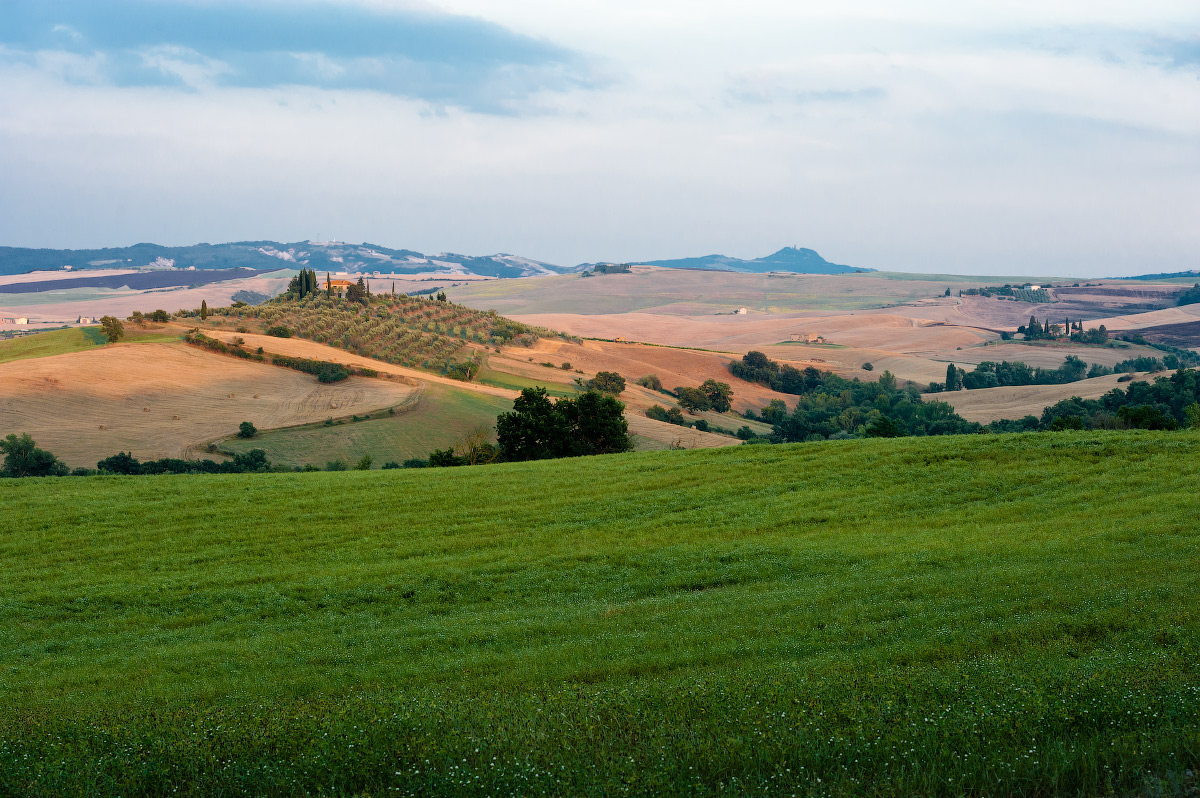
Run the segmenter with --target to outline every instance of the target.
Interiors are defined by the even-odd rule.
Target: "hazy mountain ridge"
[[[319,271],[363,273],[380,272],[402,274],[441,272],[450,275],[474,275],[498,277],[516,277],[561,274],[572,270],[530,259],[501,253],[489,256],[469,256],[452,253],[429,255],[413,250],[389,248],[369,243],[311,242],[244,241],[240,242],[173,247],[147,243],[118,248],[67,250],[0,247],[0,275],[22,274],[42,270],[61,270],[65,265],[77,269],[225,269],[250,268],[258,270],[305,266]]]
[[[639,262],[648,265],[671,268],[736,271],[740,272],[761,273],[777,271],[814,274],[837,274],[876,271],[874,269],[830,263],[812,249],[792,247],[785,247],[770,255],[758,259],[748,260],[718,254],[699,257]]]

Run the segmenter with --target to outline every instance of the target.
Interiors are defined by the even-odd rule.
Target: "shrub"
[[[383,470],[398,469],[402,468],[401,464],[395,461],[387,461],[381,467]]]
[[[326,471],[345,471],[349,469],[345,461],[340,459],[327,462],[326,467]]]
[[[869,362],[864,362],[861,367],[862,370],[869,371],[873,371],[873,364]]]
[[[247,439],[254,437],[259,433],[255,426],[249,421],[244,421],[239,426],[237,437]]]
[[[370,470],[373,460],[373,459],[369,453],[363,456],[355,465],[355,470],[363,471]]]
[[[451,467],[466,465],[466,459],[456,455],[453,448],[448,448],[443,450],[435,450],[430,454],[427,465],[431,467]]]
[[[660,378],[655,374],[649,374],[635,380],[637,384],[652,390],[661,391],[662,389],[662,383]]]
[[[270,336],[282,338],[289,338],[294,334],[288,327],[281,325],[270,326],[266,331],[266,334]]]

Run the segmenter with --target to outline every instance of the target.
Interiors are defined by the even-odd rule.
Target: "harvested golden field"
[[[416,388],[399,381],[357,378],[326,386],[308,374],[210,353],[181,343],[112,344],[76,353],[0,364],[0,434],[29,432],[42,447],[52,451],[71,466],[94,467],[97,460],[121,451],[131,451],[139,458],[195,456],[191,448],[204,441],[229,435],[245,420],[263,429],[317,421],[403,404]]]
[[[947,286],[954,290],[976,286],[991,278],[914,275],[893,276],[869,273],[834,275],[780,273],[756,274],[634,266],[631,273],[600,275],[586,278],[577,274],[498,281],[457,288],[450,292],[450,300],[482,309],[494,309],[505,316],[550,313],[590,314],[657,313],[680,315],[707,315],[730,312],[744,306],[752,311],[776,313],[812,312],[825,313],[891,306],[941,296]]]
[[[600,315],[544,314],[520,315],[514,318],[527,324],[549,327],[583,337],[624,339],[677,346],[699,347],[741,353],[812,334],[823,336],[828,342],[852,347],[886,349],[896,353],[919,354],[943,353],[997,339],[998,335],[974,328],[958,327],[890,313],[863,313],[834,315],[760,314],[685,317],[644,313]]]
[[[1171,324],[1189,323],[1200,320],[1200,305],[1193,304],[1140,313],[1114,316],[1100,319],[1088,323],[1088,327],[1103,324],[1110,330],[1135,330],[1140,328]]]
[[[1122,361],[1141,356],[1161,357],[1163,353],[1150,347],[1135,345],[1116,347],[1091,346],[1066,344],[1034,345],[1019,343],[1005,343],[953,352],[945,358],[969,370],[976,364],[986,361],[1022,361],[1033,367],[1058,368],[1070,354],[1086,362],[1111,367]]]
[[[983,423],[1001,419],[1016,419],[1029,415],[1040,416],[1044,408],[1070,398],[1096,399],[1115,388],[1126,388],[1128,383],[1118,383],[1119,375],[1114,374],[1060,385],[1007,386],[983,389],[955,391],[923,395],[927,401],[941,401],[951,404],[960,415],[967,420]]]

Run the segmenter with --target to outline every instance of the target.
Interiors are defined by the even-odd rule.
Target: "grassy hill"
[[[0,363],[6,363],[11,361],[60,355],[106,345],[108,341],[99,327],[75,327],[23,336],[0,342]],[[179,335],[152,328],[140,329],[131,325],[126,331],[125,342],[135,342],[152,343],[179,340]]]
[[[1196,566],[1200,436],[1193,433],[1062,433],[845,442],[643,454],[474,468],[334,473],[0,481],[6,523],[0,532],[0,794],[399,794],[403,795],[1064,794],[1194,794],[1200,747],[1200,574]]]
[[[454,389],[448,386],[432,384],[423,389],[411,406],[390,414],[385,411],[359,421],[346,420],[330,425],[321,423],[264,432],[251,439],[229,438],[220,442],[221,449],[241,453],[256,448],[264,449],[271,463],[298,466],[308,463],[324,468],[329,461],[342,460],[353,466],[363,455],[371,455],[376,469],[388,461],[401,462],[410,458],[427,458],[432,450],[452,447],[460,437],[481,426],[494,430],[497,416],[512,409],[512,399]]]

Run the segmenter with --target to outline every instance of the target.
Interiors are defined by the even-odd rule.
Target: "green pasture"
[[[332,425],[317,424],[260,433],[253,439],[228,438],[220,443],[222,449],[240,453],[256,448],[264,449],[272,463],[297,466],[309,463],[322,468],[330,461],[343,460],[352,466],[365,455],[370,454],[376,468],[388,461],[402,462],[406,459],[427,457],[432,450],[451,447],[463,435],[481,425],[494,429],[497,415],[512,409],[512,400],[431,383],[425,387],[413,408],[388,415],[385,408],[360,421],[346,419]]]
[[[24,336],[6,341],[0,341],[0,363],[18,360],[53,356],[75,352],[107,344],[107,339],[98,327],[76,327]],[[126,335],[122,342],[162,342],[179,340],[179,335],[139,329],[126,324]]]
[[[11,795],[1049,795],[1191,795],[1200,763],[1200,493],[1200,434],[1098,432],[874,440],[636,454],[470,468],[296,474],[0,480],[0,563],[0,794]]]
[[[572,382],[577,375],[573,372],[563,370],[557,368],[543,367],[547,375],[543,378],[530,378],[494,369],[485,364],[475,379],[479,384],[519,391],[528,388],[544,387],[550,396],[561,397],[572,397],[579,393],[579,389]],[[512,410],[510,402],[506,410]]]

